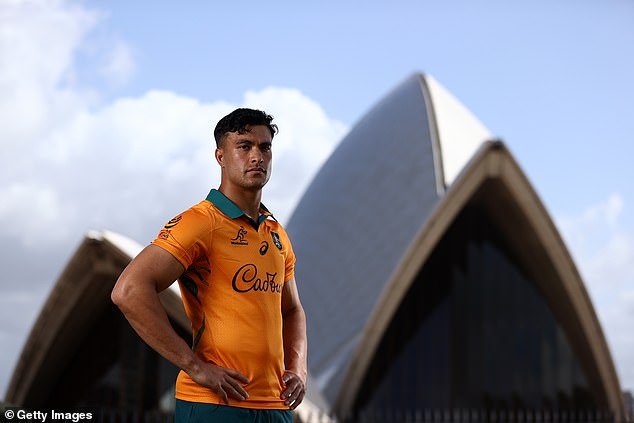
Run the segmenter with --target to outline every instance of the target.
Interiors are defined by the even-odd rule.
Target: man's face
[[[262,125],[246,126],[247,132],[240,134],[236,132],[228,133],[221,145],[216,151],[216,158],[222,169],[223,184],[230,184],[242,189],[259,190],[268,182],[271,173],[272,153],[272,137],[268,127]]]

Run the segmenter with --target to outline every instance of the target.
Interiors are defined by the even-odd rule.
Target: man
[[[292,422],[292,411],[304,398],[307,371],[306,358],[307,345],[305,315],[299,298],[294,275],[295,256],[285,231],[261,203],[262,190],[271,175],[272,141],[277,129],[270,116],[259,110],[237,109],[219,121],[214,132],[216,143],[215,157],[221,169],[221,182],[218,190],[212,189],[206,199],[168,222],[155,240],[140,253],[123,271],[112,293],[112,299],[144,341],[181,370],[177,379],[175,421],[218,422],[245,421]],[[157,294],[173,283],[177,278],[186,312],[192,323],[193,346],[189,346],[174,332]]]

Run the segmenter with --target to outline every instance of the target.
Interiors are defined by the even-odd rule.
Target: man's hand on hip
[[[246,400],[249,396],[242,384],[249,384],[250,380],[240,372],[209,363],[202,363],[195,372],[190,373],[190,377],[199,385],[207,387],[217,394],[225,404],[229,404],[229,397],[242,401]]]
[[[285,388],[281,395],[281,399],[285,399],[285,405],[290,406],[290,409],[295,409],[303,400],[305,393],[305,383],[298,375],[293,372],[286,370],[282,378]]]

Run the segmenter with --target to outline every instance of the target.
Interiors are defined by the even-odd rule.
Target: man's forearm
[[[284,350],[285,357],[284,358],[286,370],[296,373],[305,383],[307,375],[307,348],[306,325],[305,313],[301,307],[297,307],[285,313],[284,318],[283,330]]]

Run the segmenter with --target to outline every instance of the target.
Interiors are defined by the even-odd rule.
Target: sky
[[[265,203],[284,224],[313,176],[352,126],[378,101],[413,72],[428,73],[457,98],[497,137],[504,141],[528,177],[558,227],[580,271],[604,331],[623,389],[634,390],[634,165],[634,3],[630,0],[407,1],[219,2],[0,0],[0,222],[0,265],[4,272],[0,285],[0,399],[5,391],[13,368],[35,318],[58,276],[89,230],[112,230],[147,245],[168,219],[201,200],[220,180],[213,158],[213,128],[220,117],[237,107],[258,107],[272,114],[281,129],[274,143],[274,173],[264,192]]]

